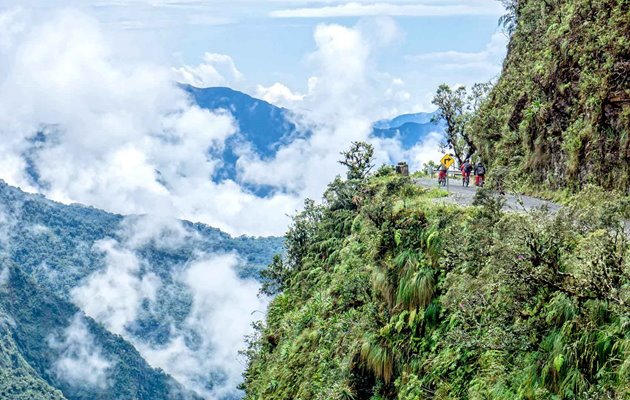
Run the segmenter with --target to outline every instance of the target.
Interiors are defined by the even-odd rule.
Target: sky
[[[303,1],[298,0],[63,0],[0,0],[0,8],[22,7],[45,16],[65,8],[78,9],[96,18],[117,42],[125,44],[125,57],[147,59],[177,67],[203,64],[205,52],[230,56],[242,79],[208,82],[225,84],[255,94],[257,85],[268,87],[279,82],[299,93],[306,92],[310,75],[308,55],[313,49],[313,32],[320,23],[333,23],[347,26],[366,25],[365,30],[382,42],[372,62],[381,70],[403,80],[412,97],[406,107],[412,111],[426,111],[432,107],[427,100],[438,84],[443,82],[468,84],[491,78],[498,73],[502,55],[500,49],[487,47],[497,44],[498,39],[492,37],[497,31],[497,20],[504,10],[497,0],[394,0],[387,2],[357,0],[350,2],[330,0]],[[385,34],[381,25],[390,25]]]
[[[354,140],[368,140],[372,122],[409,112],[432,111],[431,97],[440,83],[469,85],[497,78],[506,50],[507,38],[496,26],[503,7],[495,0],[308,1],[294,0],[81,0],[0,0],[0,177],[9,183],[65,203],[77,202],[124,214],[155,214],[206,223],[236,235],[281,235],[287,228],[289,215],[298,210],[306,197],[319,199],[328,182],[343,171],[337,162],[339,153]],[[217,184],[208,180],[222,160],[208,157],[209,150],[221,149],[226,139],[237,133],[236,122],[226,113],[203,110],[192,103],[173,82],[184,82],[204,87],[225,85],[295,111],[296,122],[311,127],[315,135],[282,147],[274,159],[262,159],[244,147],[238,161],[238,179]],[[414,170],[439,157],[437,136],[431,136],[411,150],[403,150],[397,140],[373,140],[378,164],[407,160]],[[251,183],[269,185],[278,189],[273,196],[258,198],[243,187]],[[30,177],[34,170],[44,185],[35,185]]]

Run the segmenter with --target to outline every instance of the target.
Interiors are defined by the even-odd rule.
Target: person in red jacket
[[[446,186],[447,174],[448,169],[442,164],[441,164],[438,170],[438,182],[440,186]]]
[[[485,167],[481,161],[476,164],[475,169],[475,173],[476,179],[475,183],[477,187],[483,187],[484,185],[486,171]]]

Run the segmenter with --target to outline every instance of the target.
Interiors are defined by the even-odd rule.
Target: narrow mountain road
[[[504,206],[504,210],[516,212],[526,212],[546,207],[553,215],[563,207],[559,204],[527,196],[506,194],[506,202]],[[451,179],[448,189],[450,193],[448,197],[436,199],[436,201],[446,203],[456,204],[464,206],[472,206],[477,188],[473,185],[474,176],[471,180],[471,185],[467,188],[462,186],[461,179]],[[427,178],[419,178],[414,181],[420,186],[430,188],[438,188],[437,178],[433,179]],[[624,221],[624,230],[627,236],[630,237],[630,220]]]
[[[506,197],[506,203],[504,208],[509,211],[528,211],[541,208],[546,207],[553,213],[557,212],[561,207],[561,205],[551,202],[528,196],[517,196],[509,194]],[[474,178],[472,176],[470,187],[463,187],[460,179],[451,179],[449,186],[449,196],[437,200],[467,206],[472,205],[477,189],[473,184]],[[416,179],[416,183],[421,186],[429,188],[438,188],[438,183],[437,178],[433,179],[427,178]]]

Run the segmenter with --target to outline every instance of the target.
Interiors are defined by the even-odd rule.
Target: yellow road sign
[[[450,168],[455,162],[455,159],[450,155],[446,154],[441,160],[441,162],[446,168]]]

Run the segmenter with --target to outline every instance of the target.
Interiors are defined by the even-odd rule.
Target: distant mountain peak
[[[394,129],[399,128],[403,125],[409,123],[414,123],[422,125],[433,123],[434,117],[435,119],[438,114],[437,110],[433,112],[425,112],[417,113],[403,114],[392,119],[386,120],[381,120],[374,123],[373,127],[376,129]]]
[[[236,163],[245,149],[254,153],[262,160],[272,159],[281,147],[288,145],[297,139],[310,137],[311,132],[301,130],[293,121],[291,111],[269,103],[228,87],[216,87],[200,88],[185,84],[180,84],[181,88],[191,96],[192,100],[202,108],[213,111],[225,110],[232,115],[240,131],[228,139],[221,154],[216,154],[223,162],[212,177],[215,183],[231,179],[258,196],[265,197],[282,188],[256,185],[241,181]],[[388,138],[400,140],[403,149],[409,149],[422,142],[432,133],[441,133],[444,129],[443,122],[434,122],[437,112],[427,113],[405,114],[389,120],[374,122],[372,136],[379,138]]]

